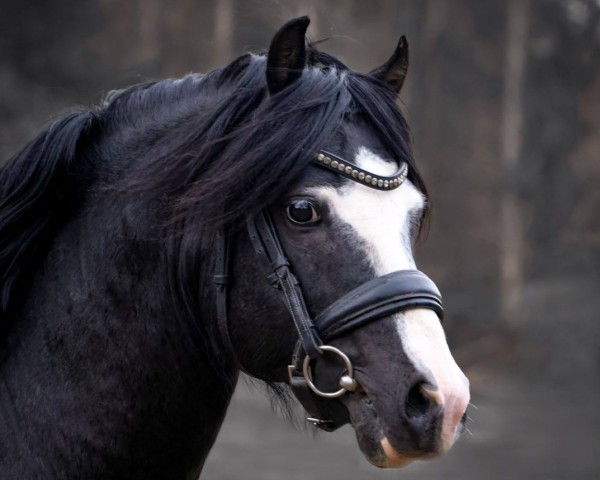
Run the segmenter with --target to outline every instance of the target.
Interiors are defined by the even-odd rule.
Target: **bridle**
[[[332,431],[348,421],[344,418],[333,414],[324,415],[314,397],[336,398],[360,388],[353,375],[353,367],[350,359],[341,350],[328,344],[328,342],[381,318],[413,308],[425,308],[433,310],[441,320],[443,313],[440,293],[435,284],[424,274],[417,270],[400,270],[373,279],[361,285],[340,298],[312,319],[309,315],[299,281],[292,271],[290,263],[283,249],[276,229],[267,210],[263,209],[256,217],[247,219],[247,227],[251,242],[258,257],[264,265],[269,283],[278,291],[283,302],[291,316],[299,337],[291,363],[288,367],[289,379],[292,390],[309,415],[307,420],[323,430]],[[320,151],[315,158],[315,163],[369,187],[381,190],[392,190],[402,185],[408,175],[408,165],[403,161],[398,171],[391,177],[376,175],[325,151]],[[227,347],[234,352],[229,335],[227,319],[227,288],[229,268],[229,242],[225,234],[220,234],[217,239],[217,248],[214,281],[217,287],[217,316],[221,336]],[[325,351],[338,356],[345,366],[345,373],[340,380],[340,388],[332,392],[323,392],[314,384],[311,367],[311,360],[324,357]]]

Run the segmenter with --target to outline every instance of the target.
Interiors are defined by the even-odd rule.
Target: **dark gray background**
[[[207,70],[226,63],[242,53],[266,48],[274,31],[288,18],[306,13],[313,19],[309,32],[314,40],[329,38],[322,48],[335,54],[356,70],[367,71],[382,63],[392,51],[400,34],[407,34],[411,51],[411,69],[400,99],[413,130],[416,153],[432,194],[433,216],[428,239],[417,248],[419,266],[437,282],[445,296],[447,333],[457,359],[472,381],[473,401],[469,431],[446,458],[391,472],[375,470],[362,459],[349,428],[333,434],[313,435],[295,431],[271,411],[262,392],[241,386],[205,471],[208,479],[403,478],[470,478],[592,479],[600,476],[600,221],[600,6],[599,0],[348,0],[337,1],[181,0],[0,0],[0,165],[9,159],[28,139],[62,113],[76,106],[95,106],[108,91],[142,81]]]

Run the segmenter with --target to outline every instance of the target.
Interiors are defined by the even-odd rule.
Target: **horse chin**
[[[342,397],[342,401],[349,412],[351,423],[354,429],[359,447],[369,462],[375,466],[382,468],[401,468],[415,460],[435,457],[438,454],[426,453],[419,455],[407,455],[397,451],[390,443],[384,432],[381,420],[367,394],[360,392]]]

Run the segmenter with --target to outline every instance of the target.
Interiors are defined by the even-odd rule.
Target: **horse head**
[[[227,323],[223,331],[244,371],[270,382],[300,382],[294,389],[317,425],[331,430],[349,421],[353,425],[362,452],[377,466],[401,466],[414,459],[446,452],[462,432],[469,400],[468,381],[454,361],[447,345],[441,322],[441,304],[430,299],[438,293],[434,285],[416,270],[412,247],[427,207],[426,190],[412,159],[405,124],[393,104],[406,76],[408,61],[407,43],[403,36],[390,60],[364,77],[344,78],[345,72],[328,74],[342,79],[351,96],[342,119],[324,142],[312,149],[314,159],[285,193],[260,214],[260,221],[250,220],[250,230],[239,232],[231,267],[231,284]],[[305,45],[306,17],[289,22],[274,37],[268,55],[266,76],[270,95],[275,102],[305,76],[321,75],[326,58],[312,58]],[[286,294],[285,280],[294,283]],[[326,69],[341,68],[330,63]]]

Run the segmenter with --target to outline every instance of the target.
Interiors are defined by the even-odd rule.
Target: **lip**
[[[358,444],[360,449],[370,463],[381,468],[401,468],[416,460],[423,459],[430,459],[438,456],[441,452],[427,452],[406,454],[398,451],[390,442],[385,433],[385,429],[380,416],[379,416],[373,403],[367,393],[362,391],[346,395],[340,399],[349,412],[350,420],[355,432]]]
[[[359,447],[369,462],[376,466],[384,467],[387,459],[387,455],[381,443],[385,437],[380,419],[369,397],[363,391],[342,396],[341,400],[347,409],[349,413],[351,425],[354,429]]]

